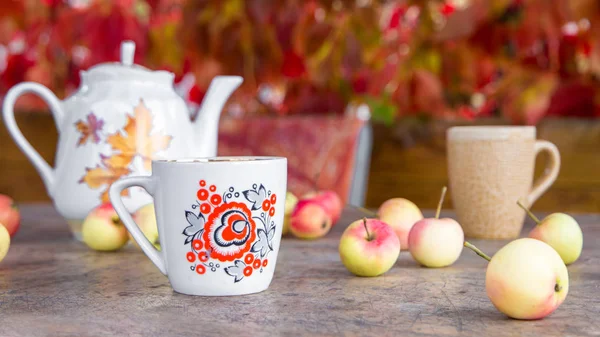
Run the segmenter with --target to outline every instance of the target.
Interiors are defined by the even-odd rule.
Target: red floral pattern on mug
[[[204,227],[203,241],[206,247],[210,247],[211,252],[211,256],[221,261],[232,261],[242,257],[244,253],[248,252],[256,236],[256,226],[251,213],[246,205],[238,202],[230,202],[218,206],[210,215]]]
[[[275,214],[275,203],[278,197],[262,185],[254,184],[250,190],[237,191],[234,187],[230,187],[220,195],[217,186],[208,184],[204,179],[198,182],[200,187],[196,193],[196,201],[192,206],[192,211],[186,210],[185,215],[188,225],[182,233],[186,236],[184,244],[190,248],[185,257],[188,262],[192,264],[189,268],[200,276],[209,271],[214,272],[222,268],[225,273],[233,277],[236,283],[247,277],[251,277],[255,272],[262,273],[267,266],[267,256],[273,249],[272,243],[276,227],[272,218]]]

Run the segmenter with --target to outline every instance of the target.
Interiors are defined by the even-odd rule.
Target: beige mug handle
[[[544,171],[541,177],[538,178],[534,183],[531,191],[527,197],[528,208],[554,183],[560,170],[560,154],[558,148],[553,143],[542,140],[537,140],[534,147],[536,157],[540,152],[545,151],[549,153],[550,157],[550,161],[548,166]]]

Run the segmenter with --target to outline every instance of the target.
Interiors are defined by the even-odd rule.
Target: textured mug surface
[[[560,165],[560,158],[558,150],[552,143],[536,140],[536,128],[527,126],[509,126],[505,127],[491,126],[468,126],[450,128],[447,133],[448,171],[453,205],[466,236],[470,237],[492,239],[509,239],[519,237],[526,213],[515,204],[519,200],[529,207],[550,187],[557,177]],[[542,151],[547,151],[550,155],[549,166],[543,176],[533,183],[535,160],[537,154]]]
[[[287,177],[287,159],[274,157],[217,157],[202,159],[153,161],[152,176],[124,178],[111,185],[110,194],[111,201],[127,228],[146,254],[168,278],[174,290],[183,294],[213,296],[241,295],[259,292],[268,288],[273,276],[281,240]],[[122,190],[131,186],[140,186],[146,189],[154,198],[161,250],[155,249],[144,236],[123,205],[121,198]]]

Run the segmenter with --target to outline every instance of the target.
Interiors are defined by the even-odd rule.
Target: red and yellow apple
[[[0,225],[0,262],[4,259],[7,254],[10,247],[10,244],[11,240],[10,235],[7,229],[1,224]]]
[[[336,224],[340,217],[343,209],[343,205],[341,199],[335,191],[327,190],[322,191],[309,193],[302,197],[303,200],[308,199],[321,203],[325,210],[328,214],[332,221],[332,226]]]
[[[6,195],[0,194],[0,223],[4,225],[11,237],[15,235],[19,228],[20,224],[20,213],[12,198],[11,198]]]
[[[141,207],[133,214],[133,218],[136,223],[145,236],[156,248],[160,248],[158,231],[157,222],[155,214],[154,204],[152,203]],[[135,246],[139,248],[139,246],[136,242],[129,233],[129,238]]]
[[[124,246],[129,240],[128,232],[110,203],[106,203],[89,212],[82,225],[82,236],[83,242],[87,244],[92,249],[100,251],[112,251],[117,250]]]
[[[491,259],[468,243],[464,245],[474,250],[489,261],[486,273],[486,292],[493,305],[501,312],[512,318],[530,320],[543,318],[555,311],[563,302],[568,294],[569,286],[569,280],[567,268],[558,253],[549,245],[541,241],[530,238],[523,238],[511,242],[499,250]]]
[[[435,218],[428,218],[421,220],[414,224],[409,233],[408,240],[409,250],[413,258],[419,263],[424,266],[433,268],[450,266],[458,259],[462,251],[464,242],[464,233],[459,223],[452,219],[448,218],[439,219],[439,215],[446,191],[444,186],[438,207]]]
[[[330,216],[321,203],[316,201],[313,199],[305,199],[299,201],[292,214],[290,224],[290,232],[296,237],[303,239],[314,239],[319,238],[327,234],[331,228],[332,224],[332,221]]]
[[[409,250],[413,258],[419,263],[424,266],[433,268],[444,267],[451,265],[458,259],[463,249],[464,233],[460,225],[455,220],[448,218],[439,219],[431,218],[427,218],[416,223],[411,230],[408,239]]]
[[[401,247],[400,242],[393,229],[387,224],[377,219],[360,219],[350,224],[341,236],[339,247],[339,252],[341,260],[345,267],[352,273],[358,276],[371,277],[380,275],[386,272],[394,265],[398,258]]]
[[[408,250],[409,248],[408,236],[411,229],[415,223],[423,219],[423,215],[419,208],[412,202],[403,198],[393,198],[384,202],[379,208],[378,212],[377,212],[379,219],[391,226],[394,230],[400,241],[402,250]]]

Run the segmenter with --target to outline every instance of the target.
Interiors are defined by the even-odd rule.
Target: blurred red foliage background
[[[60,97],[68,96],[79,84],[78,71],[102,62],[118,61],[120,42],[127,39],[136,41],[136,62],[153,69],[166,69],[177,73],[176,88],[191,104],[200,102],[211,79],[217,74],[240,74],[246,82],[229,103],[227,111],[234,116],[342,113],[349,107],[365,103],[370,106],[373,118],[388,123],[395,123],[405,118],[434,119],[472,119],[499,115],[515,123],[534,124],[547,115],[587,117],[600,117],[600,2],[593,0],[446,0],[393,1],[361,0],[308,1],[228,0],[5,0],[0,3],[0,95],[20,81],[36,81],[48,86]],[[44,109],[43,105],[32,96],[19,102],[22,109]]]

